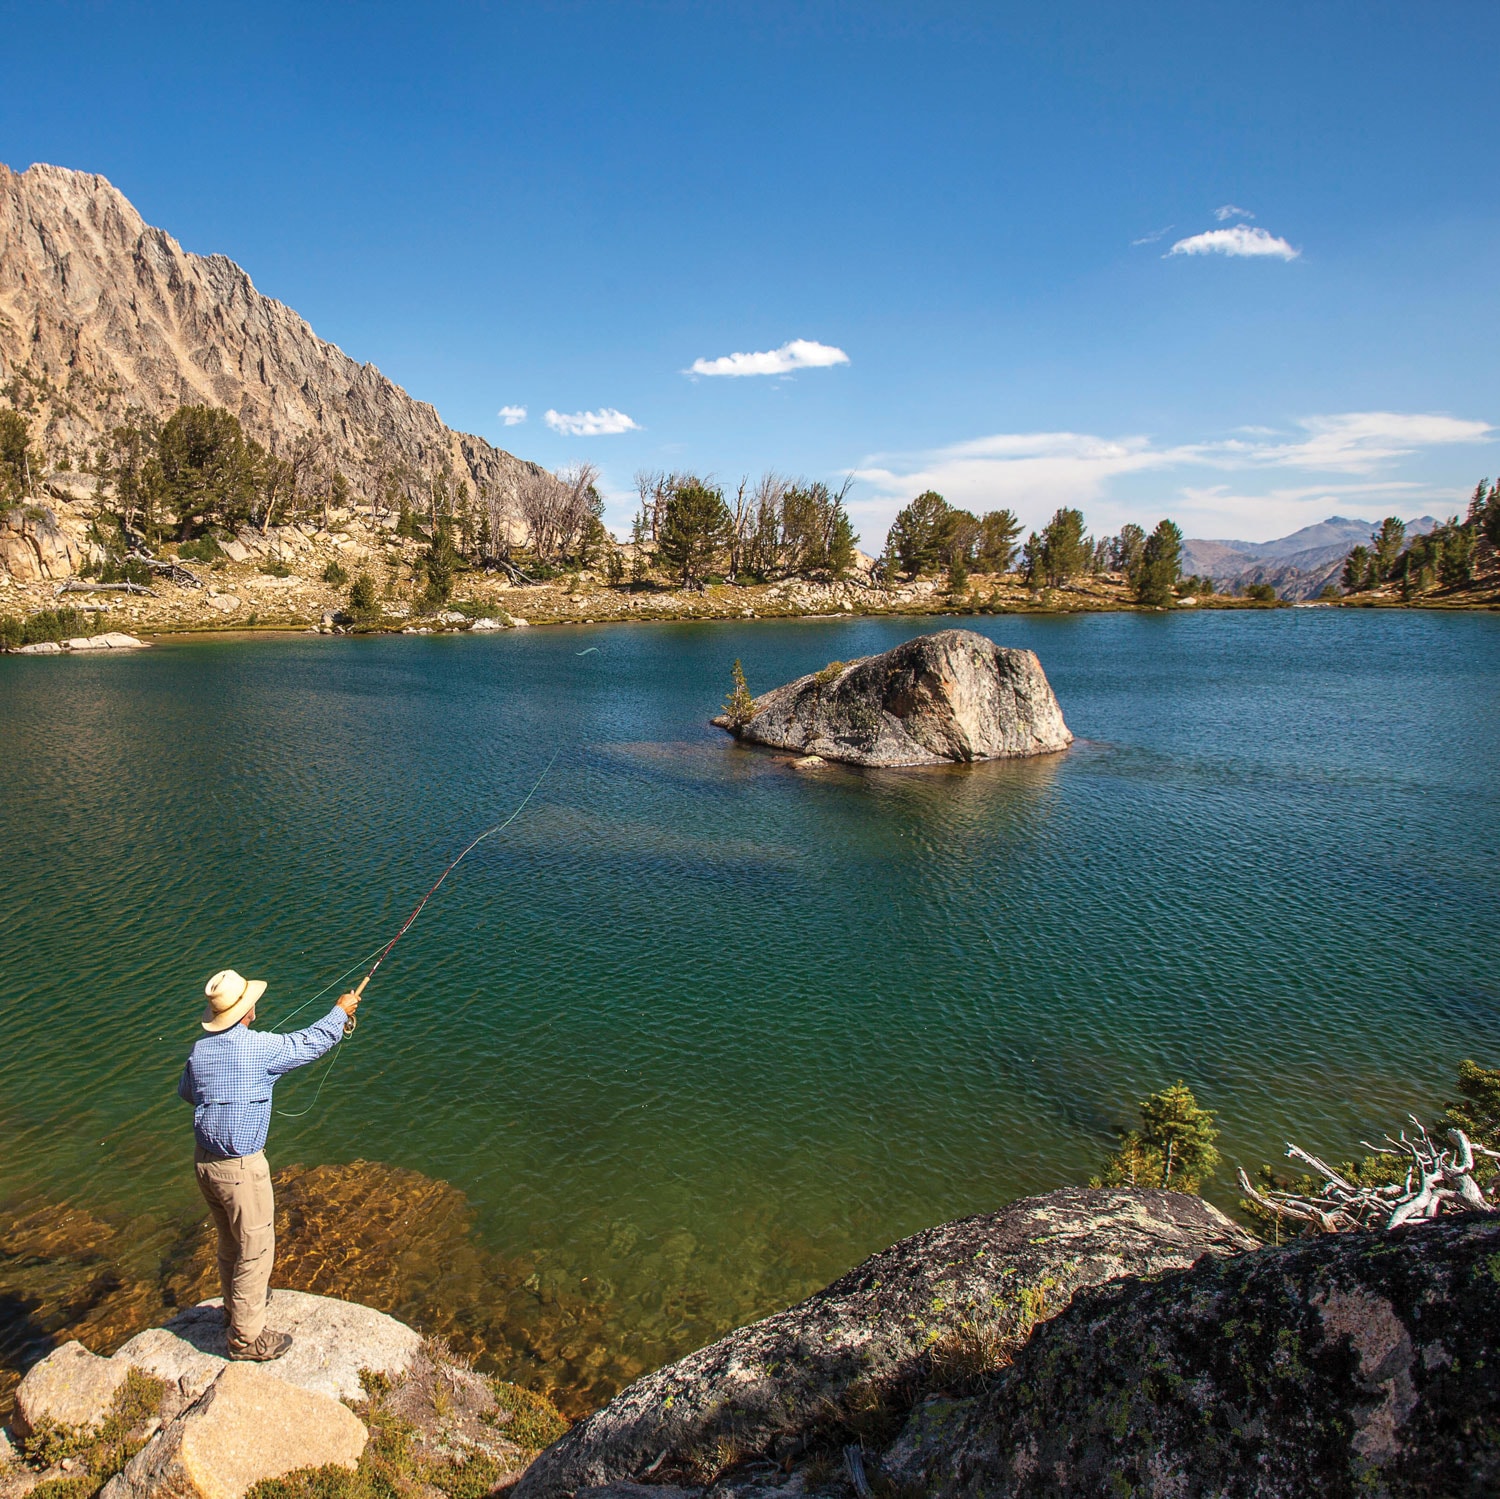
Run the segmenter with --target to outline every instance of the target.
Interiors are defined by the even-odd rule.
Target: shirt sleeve
[[[336,1004],[325,1017],[307,1028],[282,1035],[268,1035],[264,1038],[270,1043],[263,1065],[268,1076],[276,1078],[316,1060],[330,1050],[343,1038],[346,1016]]]
[[[178,1093],[180,1098],[189,1103],[196,1104],[197,1101],[193,1085],[191,1058],[185,1064],[179,1083]]]

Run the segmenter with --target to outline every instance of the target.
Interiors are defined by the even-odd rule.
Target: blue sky
[[[1172,514],[1190,535],[1267,539],[1328,515],[1451,513],[1499,461],[1498,5],[1487,3],[1028,4],[651,4],[179,6],[34,3],[7,7],[7,80],[0,94],[0,158],[17,169],[37,160],[102,172],[191,251],[226,253],[326,337],[436,405],[448,422],[552,467],[581,458],[601,465],[616,527],[626,524],[634,471],[689,467],[729,483],[767,468],[821,479],[855,474],[852,511],[872,551],[899,503],[929,484],[977,510],[1010,504],[1029,525],[1074,502],[1098,531]]]

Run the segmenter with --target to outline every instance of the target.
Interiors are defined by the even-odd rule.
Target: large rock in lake
[[[1035,1325],[1064,1308],[1077,1289],[1122,1277],[1184,1268],[1205,1255],[1238,1254],[1257,1242],[1201,1199],[1180,1194],[1120,1188],[1062,1190],[924,1231],[882,1251],[803,1303],[751,1325],[636,1382],[544,1452],[522,1478],[513,1499],[558,1499],[589,1487],[648,1477],[654,1482],[706,1482],[745,1458],[764,1455],[779,1458],[884,1406],[903,1412],[934,1384],[942,1387],[949,1367],[975,1355],[1002,1362],[1020,1348]]]
[[[838,663],[756,697],[751,717],[738,723],[723,715],[713,721],[743,740],[829,759],[871,766],[916,766],[1035,755],[1064,749],[1073,739],[1034,652],[1000,646],[972,631],[950,630],[910,640],[887,652],[845,664]]]

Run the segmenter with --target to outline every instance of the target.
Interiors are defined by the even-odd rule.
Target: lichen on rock
[[[1500,1365],[1494,1354],[1500,1324],[1500,1222],[1491,1216],[1439,1220],[1397,1230],[1321,1236],[1233,1259],[1214,1259],[1154,1282],[1122,1282],[1088,1291],[1038,1332],[999,1381],[940,1432],[908,1434],[888,1456],[887,1477],[946,1498],[1126,1493],[1152,1499],[1215,1495],[1291,1499],[1312,1495],[1479,1495],[1500,1492]]]
[[[741,1329],[632,1385],[544,1453],[522,1479],[515,1499],[558,1499],[585,1487],[650,1476],[653,1482],[705,1483],[749,1456],[787,1457],[831,1433],[856,1432],[889,1440],[912,1405],[934,1386],[942,1387],[974,1359],[999,1366],[1017,1352],[1038,1322],[1057,1314],[1081,1286],[1188,1266],[1203,1255],[1239,1254],[1257,1242],[1200,1198],[1156,1191],[1066,1189],[924,1231],[880,1252],[800,1305]]]

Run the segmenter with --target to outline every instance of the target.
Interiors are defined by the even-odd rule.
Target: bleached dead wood
[[[67,594],[99,592],[120,592],[135,595],[156,597],[154,590],[134,582],[104,583],[68,579],[54,590],[54,598]]]
[[[1453,1146],[1441,1147],[1414,1116],[1409,1116],[1416,1132],[1413,1138],[1403,1129],[1398,1137],[1386,1136],[1386,1145],[1361,1144],[1378,1155],[1405,1157],[1408,1163],[1404,1181],[1377,1186],[1357,1186],[1317,1157],[1289,1142],[1286,1155],[1309,1167],[1326,1182],[1317,1194],[1255,1189],[1242,1167],[1238,1173],[1239,1186],[1248,1198],[1267,1211],[1316,1225],[1322,1232],[1340,1232],[1358,1228],[1395,1228],[1410,1221],[1435,1217],[1444,1211],[1500,1211],[1481,1189],[1473,1177],[1476,1156],[1500,1161],[1500,1152],[1474,1143],[1461,1129],[1447,1131]]]

